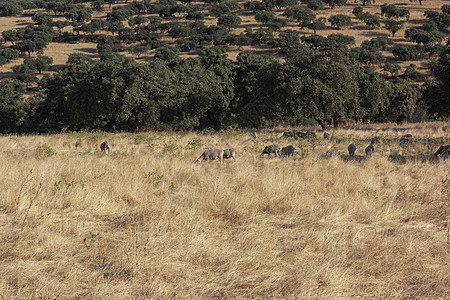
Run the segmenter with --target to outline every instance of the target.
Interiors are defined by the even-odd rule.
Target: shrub
[[[35,153],[38,158],[43,158],[50,157],[56,154],[56,153],[51,147],[46,144],[41,144],[43,145],[40,145],[36,148]]]

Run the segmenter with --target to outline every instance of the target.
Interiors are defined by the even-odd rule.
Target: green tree
[[[416,65],[414,64],[410,64],[405,70],[403,75],[401,76],[405,79],[409,79],[415,81],[419,80],[422,76],[421,75],[416,69]]]
[[[348,0],[324,0],[324,3],[327,3],[331,8],[332,9],[336,6],[342,6],[346,5],[347,1]]]
[[[14,73],[13,78],[18,80],[24,83],[26,87],[26,89],[28,89],[30,85],[36,82],[38,82],[38,79],[29,65],[23,64],[21,65],[17,65],[12,68]]]
[[[352,118],[361,116],[361,110],[359,104],[359,91],[357,79],[357,73],[352,65],[342,60],[328,60],[328,55],[303,47],[292,50],[287,55],[285,69],[280,80],[283,82],[278,90],[287,104],[287,112],[292,111],[294,116],[313,119],[317,121],[322,128],[325,128],[327,122],[333,122],[337,126],[339,120],[346,118]]]
[[[393,82],[390,89],[388,89],[388,96],[391,101],[388,110],[390,113],[390,119],[395,120],[398,124],[402,123],[411,117],[416,107],[417,102],[421,96],[421,90],[419,86],[404,80]]]
[[[5,63],[6,63],[13,60],[18,58],[19,56],[19,51],[16,50],[11,48],[6,48],[4,49],[0,49],[0,58],[2,58],[4,62]]]
[[[371,64],[375,65],[384,62],[385,58],[381,53],[377,51],[372,49],[367,49],[362,47],[360,48],[356,48],[352,49],[350,53],[350,57],[354,59],[358,62],[367,66]]]
[[[380,26],[380,18],[374,15],[368,13],[364,15],[364,21],[366,26],[370,29],[375,29],[375,28]]]
[[[23,84],[17,81],[12,81],[8,79],[3,79],[0,83],[0,133],[10,133],[17,132],[19,127],[25,120],[20,120],[20,111],[23,106],[23,97],[25,90]]]
[[[203,20],[205,17],[205,13],[201,11],[190,11],[192,12],[188,12],[185,17],[186,17],[187,20],[195,20],[193,21]]]
[[[96,0],[91,3],[92,10],[93,9],[97,11],[102,12],[105,10],[104,5],[105,5],[105,1],[103,0]]]
[[[358,6],[356,7],[352,10],[352,14],[356,16],[355,17],[359,19],[363,19],[364,13],[363,8],[362,6]]]
[[[113,50],[114,46],[114,41],[113,37],[109,36],[100,36],[97,41],[97,50],[100,57],[107,58],[111,57],[112,55]]]
[[[326,29],[326,18],[322,17],[321,17],[317,19],[314,19],[311,23],[307,25],[308,28],[313,30],[315,36],[317,30],[321,30]]]
[[[32,18],[33,22],[37,23],[35,24],[38,25],[51,26],[53,22],[53,18],[51,16],[41,13],[36,13]]]
[[[404,61],[416,59],[419,54],[420,53],[418,48],[410,45],[402,45],[393,49],[392,52],[395,58],[399,60],[404,60]]]
[[[311,9],[302,7],[296,7],[292,9],[292,17],[299,22],[299,25],[301,29],[302,29],[312,22],[315,18],[315,14],[313,13]]]
[[[122,22],[131,17],[132,16],[132,12],[128,9],[124,7],[116,7],[109,13],[108,13],[106,17],[107,21],[114,22]]]
[[[282,9],[284,7],[292,6],[293,5],[298,4],[299,1],[297,0],[263,0],[264,4],[265,2],[266,7],[275,7],[278,11]]]
[[[138,59],[139,59],[141,55],[148,51],[151,48],[148,46],[141,45],[137,45],[129,48],[129,52],[132,54],[136,55]]]
[[[387,72],[391,74],[391,76],[398,76],[398,74],[401,68],[397,63],[387,63],[382,66],[382,71]]]
[[[70,22],[66,21],[54,21],[52,25],[56,27],[58,30],[58,36],[61,36],[62,32],[62,30],[66,27],[70,25]]]
[[[38,57],[36,58],[30,58],[32,57],[25,58],[24,63],[28,68],[28,69],[32,71],[36,71],[40,74],[44,71],[48,70],[51,64],[52,66],[53,62],[53,58],[51,58],[47,56],[38,55]]]
[[[0,2],[0,16],[15,16],[21,14],[23,10],[22,6],[16,1],[2,1],[4,2]]]
[[[339,29],[342,27],[351,25],[351,19],[349,16],[341,14],[336,14],[338,15],[334,15],[328,18],[328,20],[331,24],[331,26],[336,26],[338,30]]]
[[[395,18],[397,19],[405,17],[403,18],[409,19],[410,13],[407,9],[400,9],[394,5],[392,4],[389,5],[385,3],[381,7],[381,15],[385,15],[388,19]]]
[[[23,33],[22,31],[12,30],[7,30],[2,32],[2,36],[5,41],[9,41],[14,47],[14,42],[21,40],[23,37]]]
[[[85,22],[91,20],[92,16],[92,9],[88,7],[85,7],[81,5],[74,5],[63,15],[66,19],[71,21],[80,23]]]
[[[431,62],[431,70],[435,79],[427,83],[423,99],[428,106],[428,112],[437,118],[448,118],[450,114],[450,46],[447,42],[446,48],[441,53],[438,60]]]
[[[307,6],[312,10],[320,10],[324,9],[324,8],[322,0],[307,0]]]
[[[179,55],[180,50],[178,47],[174,47],[169,45],[165,45],[167,46],[160,47],[156,49],[155,54],[155,58],[157,58],[166,61],[170,61],[174,60],[179,59],[178,53]]]
[[[114,36],[117,33],[124,28],[123,24],[119,23],[110,23],[107,28],[107,31],[112,32],[110,33]]]
[[[210,10],[212,14],[213,15],[218,18],[219,17],[224,14],[229,14],[238,9],[239,8],[237,3],[235,2],[223,2],[219,4],[213,6]]]
[[[403,22],[399,21],[392,20],[389,20],[385,21],[385,28],[392,33],[392,37],[395,37],[395,33],[399,31],[403,26]]]
[[[281,31],[277,39],[274,39],[272,43],[275,47],[278,47],[285,50],[299,47],[299,32],[294,30],[286,30],[282,32]]]
[[[361,48],[373,51],[380,50],[387,50],[388,46],[392,45],[393,41],[390,39],[386,37],[378,37],[367,40],[366,40],[361,43]]]
[[[357,78],[359,90],[359,95],[361,108],[362,118],[366,120],[385,122],[387,121],[387,109],[389,106],[389,100],[385,81],[382,81],[378,73],[373,72],[367,68],[359,68],[357,71]]]
[[[239,26],[241,23],[241,18],[239,17],[235,14],[222,14],[218,19],[218,25],[221,25],[225,27],[226,27],[230,32],[231,28],[235,28]]]
[[[242,52],[237,57],[237,65],[235,69],[236,74],[234,83],[236,96],[232,105],[232,111],[236,116],[236,123],[241,126],[252,127],[260,127],[277,123],[282,117],[282,112],[281,105],[275,92],[278,82],[278,74],[281,68],[280,62],[272,56],[262,55],[258,55],[248,52]]]

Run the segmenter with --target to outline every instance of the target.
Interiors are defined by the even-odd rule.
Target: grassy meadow
[[[294,299],[448,299],[450,295],[450,218],[450,160],[389,159],[393,157],[430,157],[442,142],[449,144],[450,123],[442,122],[404,125],[382,124],[329,131],[334,140],[319,138],[312,142],[282,138],[282,130],[260,131],[255,139],[249,132],[237,131],[186,133],[65,133],[50,135],[0,136],[0,271],[0,299],[209,299],[213,298]],[[237,160],[215,161],[193,162],[205,149],[235,147]],[[264,145],[295,145],[296,153],[293,158],[259,158]],[[416,138],[435,140],[437,144],[420,142],[403,145],[397,139],[409,132]],[[363,159],[364,149],[373,137],[380,137],[371,159]],[[100,153],[99,144],[105,139],[112,143],[112,154]],[[355,143],[357,160],[345,160],[349,143]]]

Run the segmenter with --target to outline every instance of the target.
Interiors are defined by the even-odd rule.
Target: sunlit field
[[[0,299],[209,299],[213,298],[290,299],[450,299],[450,159],[434,159],[432,155],[440,145],[450,144],[450,123],[403,124],[382,124],[328,131],[332,137],[324,140],[322,132],[316,132],[318,139],[298,140],[281,137],[285,129],[260,131],[255,139],[250,132],[230,130],[219,132],[177,133],[64,133],[52,135],[0,136]],[[217,148],[236,148],[236,160],[194,162],[204,149]],[[289,158],[259,157],[264,147],[273,144],[296,147],[295,155]],[[112,144],[112,153],[102,153],[98,147],[105,139]],[[365,157],[364,149],[375,138],[375,153],[369,158]],[[349,160],[347,148],[351,142],[357,146],[355,158]],[[409,132],[415,139],[404,144],[400,138]]]

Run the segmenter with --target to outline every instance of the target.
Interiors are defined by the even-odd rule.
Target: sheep
[[[291,145],[284,147],[281,149],[281,157],[283,157],[287,156],[287,157],[295,155],[294,154],[295,148]]]
[[[374,152],[374,147],[371,143],[370,145],[368,145],[365,149],[366,156],[371,156]]]
[[[201,163],[202,160],[213,160],[220,159],[221,162],[223,162],[224,155],[224,151],[221,149],[216,148],[212,149],[206,150],[202,153],[202,155],[195,161]]]
[[[107,141],[105,141],[100,144],[100,148],[101,152],[106,152],[107,150],[108,154],[111,152],[111,146],[109,142]]]
[[[402,136],[400,140],[401,143],[406,143],[411,142],[413,141],[413,137],[412,134],[406,134]]]
[[[230,149],[223,149],[223,158],[226,159],[232,158],[235,159],[236,157],[236,153],[234,149],[232,148],[228,148]]]
[[[295,138],[296,134],[297,131],[295,130],[288,130],[284,132],[282,136],[285,137]]]
[[[280,148],[279,146],[274,144],[275,145],[266,146],[262,152],[260,156],[264,156],[264,154],[268,154],[269,158],[272,153],[273,153],[277,156],[279,156],[280,152]]]
[[[439,155],[444,156],[449,156],[450,154],[450,145],[446,145],[444,146],[440,146],[439,148],[434,155],[436,157],[441,156]]]
[[[313,132],[306,130],[308,131],[303,132],[301,131],[297,131],[295,135],[295,138],[298,139],[310,139],[308,138],[316,139],[317,137],[317,135]]]
[[[282,136],[284,137],[298,139],[304,139],[313,138],[317,138],[316,134],[314,132],[308,131],[303,132],[303,131],[292,130],[288,130],[284,132]]]
[[[348,147],[349,156],[351,157],[355,157],[354,156],[356,150],[356,146],[354,144],[350,144]]]

